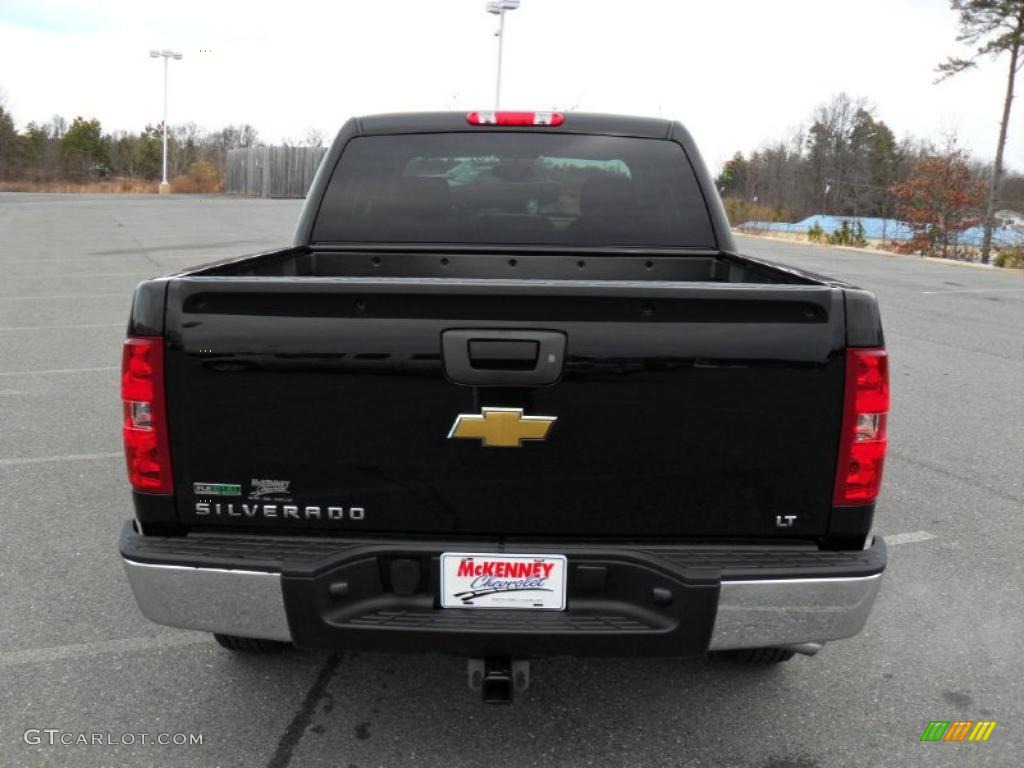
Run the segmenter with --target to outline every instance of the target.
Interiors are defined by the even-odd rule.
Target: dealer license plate
[[[565,610],[567,557],[559,555],[518,555],[467,553],[444,553],[441,557],[441,606],[447,608],[477,608]]]

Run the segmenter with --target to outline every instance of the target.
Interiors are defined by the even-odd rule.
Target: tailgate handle
[[[489,329],[473,330],[458,329],[442,332],[442,348],[445,374],[453,383],[474,386],[541,386],[554,383],[561,377],[566,343],[565,333],[553,331]]]
[[[471,339],[469,343],[469,361],[471,366],[476,369],[509,370],[532,370],[536,368],[538,357],[539,341],[510,339],[506,340],[493,340]]]

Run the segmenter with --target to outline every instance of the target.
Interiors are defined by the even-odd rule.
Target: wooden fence
[[[229,150],[227,154],[225,174],[225,190],[228,194],[280,198],[304,198],[327,149],[323,147],[263,147]]]

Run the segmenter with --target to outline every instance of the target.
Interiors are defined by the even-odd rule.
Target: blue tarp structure
[[[794,223],[755,221],[744,222],[739,228],[744,229],[793,233],[806,233],[816,222],[826,235],[831,234],[842,227],[842,222],[846,221],[851,230],[858,220],[863,228],[864,237],[871,240],[885,240],[905,241],[911,239],[913,234],[911,228],[904,222],[894,219],[886,219],[874,217],[847,217],[816,214]],[[1003,227],[993,231],[993,244],[1000,247],[1024,247],[1024,230]],[[983,238],[983,228],[979,226],[962,231],[958,238],[958,244],[970,246],[980,246]]]

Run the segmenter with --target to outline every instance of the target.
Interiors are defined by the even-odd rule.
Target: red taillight
[[[469,124],[474,125],[529,126],[558,126],[563,124],[565,119],[562,113],[546,111],[474,111],[468,113],[466,117]]]
[[[123,348],[121,390],[123,405],[123,437],[129,481],[136,490],[156,494],[173,494],[173,483],[170,461],[164,393],[163,360],[163,339],[159,337],[132,337],[125,340]]]
[[[887,444],[887,417],[889,409],[889,382],[887,353],[882,349],[848,349],[846,357],[845,398],[833,502],[837,506],[866,504],[874,500],[879,493]]]

